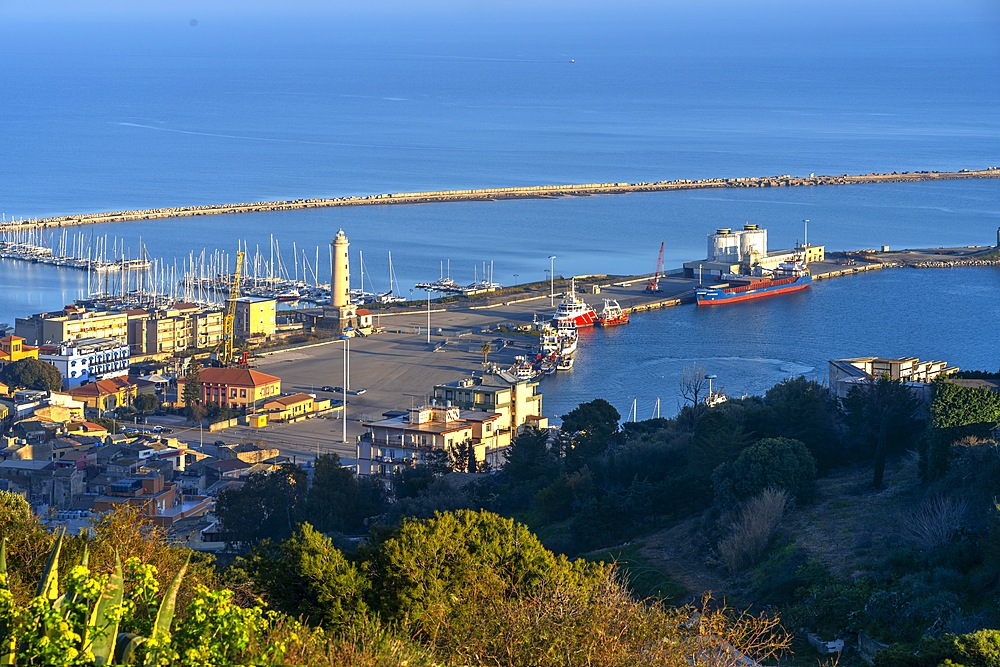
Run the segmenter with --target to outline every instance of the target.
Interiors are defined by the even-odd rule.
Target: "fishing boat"
[[[544,356],[554,355],[559,356],[572,356],[578,348],[578,335],[576,326],[572,321],[562,320],[555,323],[557,325],[546,324],[542,327],[539,344],[540,348],[540,353]]]
[[[604,306],[600,314],[598,315],[596,323],[600,326],[604,327],[625,324],[629,323],[629,314],[623,311],[616,299],[604,299]]]
[[[573,357],[561,357],[557,365],[557,370],[561,371],[572,370],[574,362]]]
[[[517,381],[530,381],[535,379],[541,374],[540,370],[536,369],[531,361],[522,356],[515,357],[515,364],[510,370]]]

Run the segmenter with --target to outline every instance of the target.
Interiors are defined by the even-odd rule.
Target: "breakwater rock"
[[[994,258],[990,259],[975,259],[953,260],[925,261],[904,264],[910,268],[949,268],[969,266],[1000,266],[1000,258]]]
[[[955,172],[936,172],[930,171],[829,175],[801,177],[788,175],[738,178],[725,178],[629,183],[625,182],[490,188],[420,192],[407,192],[331,198],[320,198],[143,209],[69,215],[1,222],[4,229],[41,228],[212,215],[248,213],[348,206],[393,205],[466,201],[496,201],[500,200],[622,194],[697,189],[793,187],[847,185],[965,179],[1000,178],[1000,167],[991,167],[983,170],[963,170]]]

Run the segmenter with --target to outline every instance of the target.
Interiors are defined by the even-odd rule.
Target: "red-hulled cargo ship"
[[[722,305],[801,290],[809,287],[812,281],[812,277],[807,268],[797,262],[793,264],[781,264],[774,278],[765,277],[747,282],[739,285],[722,285],[711,287],[704,287],[696,289],[696,302],[698,306]]]

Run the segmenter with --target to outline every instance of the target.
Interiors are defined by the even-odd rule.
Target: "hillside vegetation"
[[[114,619],[133,651],[122,659],[150,662],[393,665],[736,665],[743,655],[765,662],[790,653],[784,628],[813,630],[825,639],[864,636],[890,646],[874,657],[878,667],[994,666],[1000,663],[1000,633],[995,632],[1000,594],[1000,515],[994,498],[1000,465],[995,433],[1000,417],[998,394],[940,382],[928,409],[903,385],[883,379],[857,388],[840,404],[819,384],[800,378],[773,387],[767,394],[708,407],[695,399],[674,418],[619,425],[620,415],[603,399],[583,404],[564,416],[559,436],[530,431],[518,436],[502,469],[486,476],[447,473],[454,461],[413,467],[393,478],[388,488],[375,479],[357,479],[328,456],[310,470],[294,466],[251,477],[243,488],[220,496],[216,513],[226,528],[236,561],[226,568],[168,544],[162,533],[132,514],[109,514],[86,536],[61,539],[61,559],[51,566],[56,538],[41,528],[19,497],[1,494],[0,533],[5,541],[4,593],[0,592],[0,628],[17,664],[93,662],[92,643]],[[110,617],[100,601],[120,588],[123,602]],[[733,614],[703,593],[710,590],[746,612]],[[816,664],[796,642],[799,664]],[[177,611],[165,624],[161,617],[166,606]]]

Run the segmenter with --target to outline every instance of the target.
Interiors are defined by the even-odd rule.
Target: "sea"
[[[174,3],[164,8],[110,0],[93,4],[0,2],[4,41],[0,66],[0,215],[4,219],[111,210],[461,188],[699,178],[974,169],[1000,165],[1000,12],[991,2],[786,3],[520,3],[374,3],[364,7],[334,3]],[[445,274],[462,283],[487,276],[505,284],[546,279],[550,265],[557,275],[651,273],[662,241],[667,268],[705,256],[707,233],[748,222],[767,227],[770,248],[789,248],[804,237],[829,249],[994,245],[1000,225],[1000,179],[943,182],[661,193],[553,199],[292,211],[69,228],[67,242],[123,244],[134,258],[141,245],[168,267],[205,252],[234,256],[239,244],[267,258],[277,242],[286,270],[310,282],[329,280],[329,240],[342,228],[365,260],[366,288],[388,290],[389,252],[400,293]],[[542,380],[546,413],[555,417],[592,398],[607,398],[626,419],[672,414],[679,407],[678,376],[697,364],[730,396],[754,394],[797,374],[824,381],[829,359],[862,355],[913,356],[993,371],[1000,367],[1000,268],[974,267],[936,270],[892,270],[817,283],[804,293],[706,311],[687,306],[636,316],[628,327],[584,333],[575,370]],[[0,321],[60,307],[92,289],[84,272],[0,260]]]

